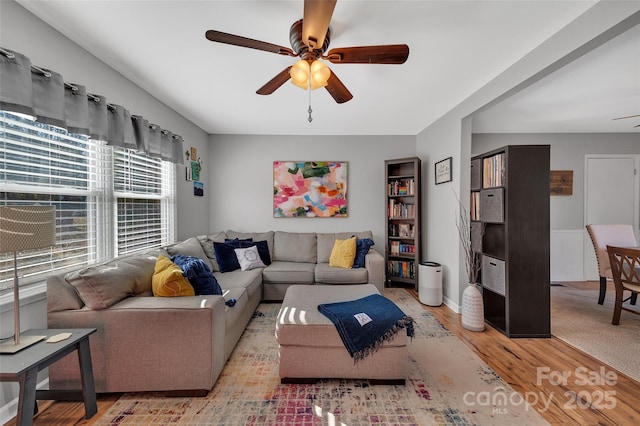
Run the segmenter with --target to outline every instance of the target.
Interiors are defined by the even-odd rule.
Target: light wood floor
[[[546,420],[553,424],[597,425],[629,425],[640,424],[640,384],[558,339],[509,339],[494,329],[489,327],[482,333],[471,332],[461,327],[460,316],[444,306],[424,308],[430,312],[448,329],[458,337],[517,391],[521,393]],[[120,394],[99,395],[98,404],[98,414],[89,420],[84,419],[84,408],[81,402],[61,402],[43,401],[39,402],[40,411],[34,420],[34,425],[92,425],[110,408]],[[586,282],[566,283],[562,285],[580,289],[598,289],[598,282]],[[607,378],[599,375],[600,371],[616,375],[615,383],[607,383]],[[559,375],[571,373],[567,380],[561,380]],[[542,377],[544,371],[548,372],[549,379]],[[417,292],[408,290],[417,299]],[[15,419],[6,424],[15,425]]]

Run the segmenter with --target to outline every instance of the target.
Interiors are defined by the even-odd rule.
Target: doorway
[[[633,225],[638,240],[640,224],[640,188],[639,177],[637,172],[640,168],[640,156],[634,155],[585,155],[585,195],[584,224],[629,224]],[[584,231],[584,275],[586,280],[598,280],[597,262],[591,241],[585,228]]]

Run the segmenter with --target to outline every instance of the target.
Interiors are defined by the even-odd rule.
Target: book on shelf
[[[500,153],[483,159],[483,188],[489,188],[503,185],[504,173],[504,161],[505,153]]]
[[[414,191],[415,185],[414,179],[406,179],[402,180],[394,180],[388,183],[388,196],[401,196],[414,195]]]
[[[398,256],[398,255],[415,253],[415,244],[409,244],[403,243],[399,241],[391,241],[389,244],[390,250],[390,254],[394,256]]]
[[[390,199],[388,205],[388,218],[406,219],[408,218],[413,219],[415,216],[415,206],[412,204],[407,204],[399,202],[393,199]]]
[[[479,221],[480,219],[480,193],[478,192],[471,192],[470,207],[470,219],[473,221]]]
[[[391,277],[400,278],[415,279],[415,263],[412,261],[405,261],[391,260],[388,265],[389,275]]]

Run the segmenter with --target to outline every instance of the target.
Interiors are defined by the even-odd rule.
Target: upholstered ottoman
[[[287,290],[276,322],[276,338],[278,342],[280,359],[279,372],[282,383],[292,383],[311,382],[323,378],[368,379],[374,382],[404,384],[407,375],[408,363],[407,334],[402,330],[397,333],[391,341],[385,343],[380,349],[356,364],[344,345],[333,323],[317,309],[319,304],[353,300],[379,293],[376,287],[370,284],[360,285],[292,285]]]

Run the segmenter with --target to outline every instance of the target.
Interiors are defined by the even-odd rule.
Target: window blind
[[[114,148],[114,191],[117,213],[116,219],[117,227],[117,255],[124,255],[151,247],[159,247],[174,241],[174,209],[166,207],[173,204],[175,181],[175,168],[171,163],[155,158],[151,158],[123,148]]]
[[[104,142],[91,140],[84,136],[68,134],[65,130],[39,123],[22,116],[0,111],[0,205],[52,205],[56,207],[56,245],[49,249],[19,254],[18,265],[21,285],[44,279],[49,273],[74,268],[108,259],[114,256],[168,244],[175,241],[175,165],[161,160],[149,158],[123,148],[107,147]],[[0,290],[11,288],[13,280],[13,253],[0,254]]]

